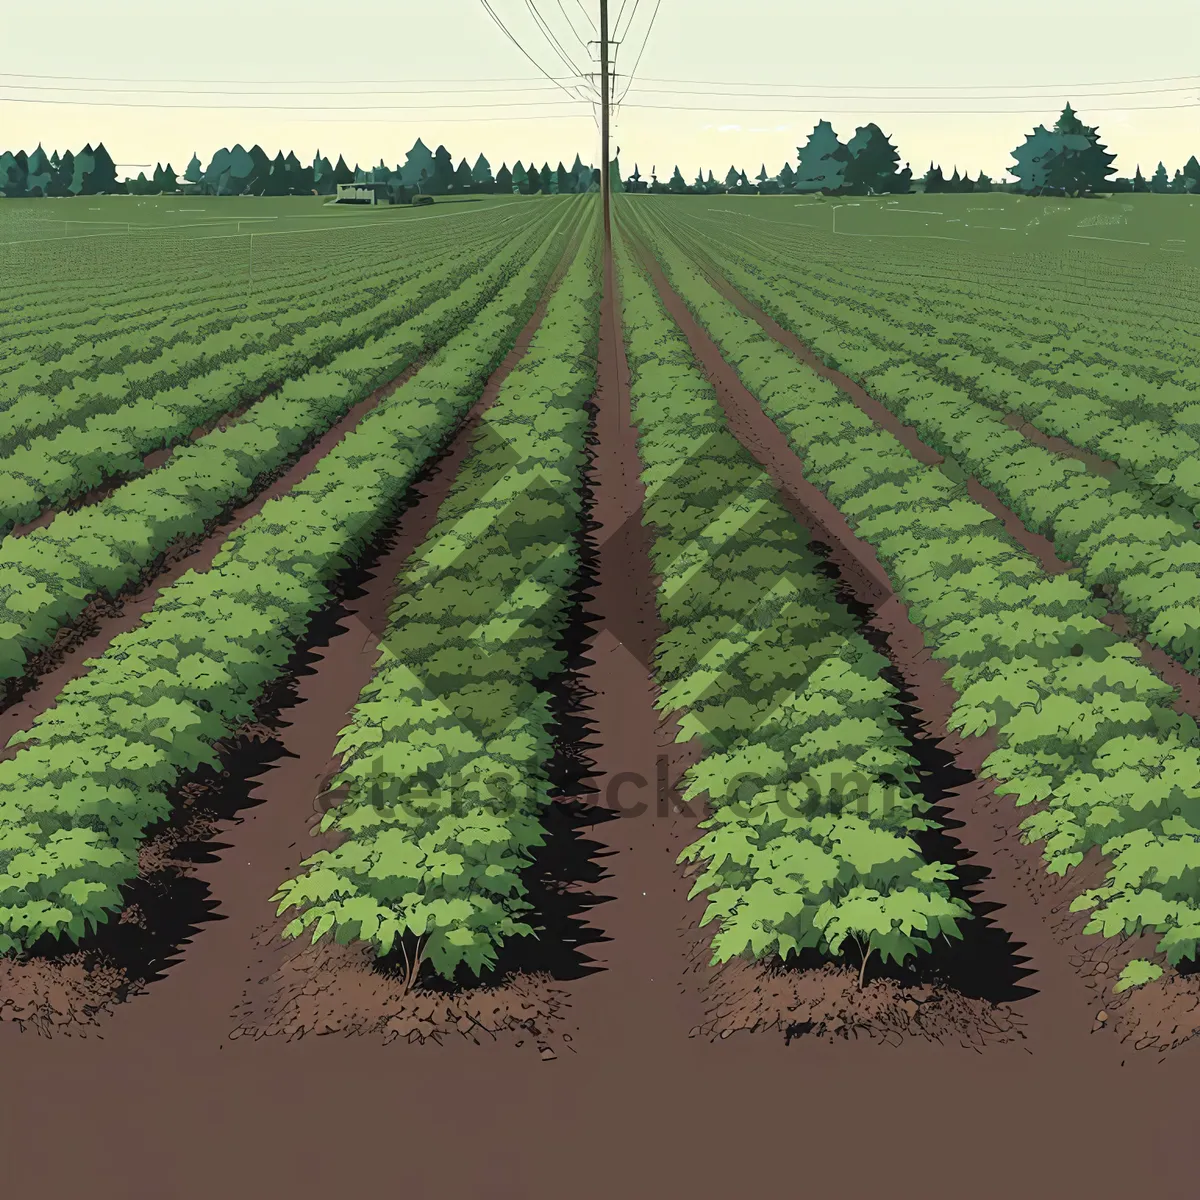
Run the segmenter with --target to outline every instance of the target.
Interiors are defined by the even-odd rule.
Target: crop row
[[[464,283],[453,265],[429,273],[421,282],[417,315],[283,386],[229,426],[180,449],[158,470],[123,485],[102,501],[75,512],[58,514],[48,526],[0,543],[0,679],[20,676],[30,655],[53,642],[58,626],[78,615],[98,590],[114,595],[141,575],[176,538],[199,534],[207,523],[255,491],[257,479],[281,466],[380,384],[392,379],[462,330],[515,272],[516,265],[546,237],[544,230],[516,243]]]
[[[996,493],[1030,528],[1051,538],[1059,557],[1077,564],[1087,584],[1113,589],[1113,601],[1128,615],[1131,628],[1193,670],[1200,669],[1200,539],[1190,513],[1164,504],[1172,496],[1159,494],[1157,503],[1135,486],[1088,472],[1081,462],[1031,443],[966,391],[935,380],[921,365],[878,359],[899,345],[886,344],[882,352],[855,340],[866,331],[876,346],[884,340],[863,326],[852,305],[842,305],[833,313],[819,300],[815,328],[812,311],[785,285],[771,286],[766,265],[734,252],[717,252],[730,279],[786,326],[802,334],[813,348],[865,383],[877,399],[914,428],[925,441]],[[1186,470],[1200,484],[1200,467],[1189,459]]]
[[[951,868],[924,860],[912,834],[931,827],[928,803],[913,789],[915,766],[899,729],[896,690],[881,674],[888,661],[868,645],[839,601],[802,529],[779,501],[770,480],[730,431],[711,384],[700,374],[686,342],[622,247],[619,257],[632,410],[646,490],[644,515],[655,531],[651,556],[659,583],[658,614],[670,627],[654,651],[662,711],[685,710],[677,740],[698,738],[706,754],[684,777],[686,801],[705,795],[713,814],[700,824],[705,833],[680,856],[707,864],[691,894],[709,893],[703,924],[720,919],[713,941],[714,963],[742,955],[782,957],[810,947],[837,957],[847,942],[859,946],[860,977],[872,953],[902,963],[944,935],[956,938],[971,909],[950,892]]]
[[[323,320],[318,309],[313,327],[274,349],[240,357],[187,384],[126,402],[115,411],[91,418],[82,428],[65,428],[56,435],[35,439],[0,461],[0,529],[33,518],[49,506],[60,505],[87,492],[108,477],[140,473],[147,452],[183,441],[192,430],[285,381],[298,380],[370,338],[382,335],[439,296],[445,283],[457,284],[493,260],[496,244],[443,258],[440,266],[398,281],[382,300],[354,316]]]
[[[1141,663],[1136,647],[1118,639],[1097,616],[1102,607],[1079,582],[1063,574],[1051,578],[1005,534],[1000,524],[939,469],[922,466],[831,383],[816,376],[720,295],[701,275],[658,220],[646,213],[644,228],[675,287],[804,462],[806,476],[842,511],[860,538],[873,546],[913,619],[959,695],[949,726],[976,735],[994,728],[998,746],[981,768],[1001,792],[1037,810],[1021,824],[1026,838],[1041,842],[1048,871],[1065,874],[1098,847],[1112,864],[1101,889],[1076,897],[1074,905],[1094,910],[1089,930],[1111,936],[1150,928],[1160,934],[1159,949],[1173,962],[1195,956],[1200,935],[1200,890],[1193,862],[1200,861],[1200,740],[1195,722],[1172,711],[1173,690]]]
[[[82,936],[121,904],[121,889],[138,870],[138,848],[148,828],[171,811],[168,790],[184,772],[218,760],[213,744],[249,718],[262,687],[284,668],[295,640],[329,597],[328,584],[374,537],[425,463],[469,409],[531,314],[564,247],[565,229],[549,237],[477,319],[347,434],[300,484],[267,505],[228,537],[208,572],[189,572],[164,591],[136,629],[116,637],[85,675],[65,685],[54,705],[9,742],[18,752],[0,764],[0,951],[30,947],[44,935]]]
[[[491,966],[507,938],[534,933],[521,872],[544,839],[539,812],[551,798],[552,719],[548,682],[566,663],[561,641],[579,568],[578,546],[589,400],[595,387],[600,239],[595,228],[553,296],[527,352],[481,419],[480,429],[428,536],[403,572],[374,670],[337,742],[342,767],[332,786],[345,794],[321,825],[341,835],[336,849],[317,851],[276,893],[280,913],[298,909],[284,935],[364,941],[381,954],[401,950],[412,982],[424,961],[447,978],[462,964],[477,974]]]
[[[363,303],[362,292],[375,292],[378,300],[403,268],[411,271],[447,248],[447,234],[437,230],[417,234],[398,255],[358,261],[351,257],[334,263],[308,262],[273,283],[261,284],[251,299],[231,305],[229,279],[211,285],[182,311],[154,312],[135,321],[113,321],[104,333],[73,323],[56,340],[52,332],[40,330],[29,337],[42,339],[38,345],[9,343],[10,371],[0,377],[0,408],[9,406],[21,395],[24,405],[33,397],[52,397],[62,390],[136,364],[158,364],[162,355],[181,343],[196,343],[235,326],[241,331],[248,348],[297,323],[292,314],[314,307]],[[466,248],[496,234],[495,227],[482,224],[471,238],[465,230],[456,245]]]
[[[51,394],[11,392],[9,406],[0,412],[0,450],[10,452],[15,445],[113,411],[131,401],[194,384],[210,372],[252,356],[303,349],[340,322],[369,320],[372,313],[387,312],[392,287],[418,277],[426,266],[446,251],[437,243],[426,256],[378,268],[372,277],[350,292],[330,285],[331,296],[317,295],[294,306],[283,323],[267,314],[256,319],[234,320],[198,339],[181,341],[168,348],[153,350],[150,358],[118,360],[101,373],[85,375],[72,381],[56,365],[53,376],[62,386]],[[32,363],[29,369],[42,374],[50,369]],[[17,370],[8,378],[16,379],[26,372]],[[482,244],[496,241],[494,234]],[[478,245],[464,248],[478,252]]]

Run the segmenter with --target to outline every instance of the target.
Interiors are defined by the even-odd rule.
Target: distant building
[[[377,182],[363,181],[354,183],[338,184],[335,203],[354,204],[366,204],[393,203],[390,186],[386,181]]]

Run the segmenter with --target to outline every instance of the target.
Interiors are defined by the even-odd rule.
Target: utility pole
[[[600,33],[602,112],[601,132],[602,144],[602,174],[601,185],[605,244],[606,250],[611,244],[610,201],[609,133],[609,96],[610,98],[608,44],[608,0],[600,0]]]

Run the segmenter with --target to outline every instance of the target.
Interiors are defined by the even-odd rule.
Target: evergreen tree
[[[1159,194],[1166,194],[1169,189],[1169,178],[1164,164],[1160,161],[1149,183],[1149,189],[1152,193]]]
[[[947,183],[946,191],[950,193],[959,193],[962,189],[962,181],[955,165],[951,178]]]
[[[1187,192],[1200,192],[1200,164],[1194,154],[1188,160],[1183,169],[1183,174],[1187,184]]]
[[[698,171],[696,179],[692,187],[696,193],[701,193],[705,191],[706,187],[703,175],[703,170],[701,167]]]
[[[514,182],[513,175],[504,163],[495,177],[494,186],[496,192],[502,194],[511,194],[514,189]]]
[[[1039,125],[1013,153],[1015,164],[1011,171],[1018,179],[1017,189],[1036,194],[1048,191],[1077,196],[1091,194],[1106,188],[1114,157],[1099,140],[1096,128],[1084,126],[1068,103],[1051,131]]]
[[[540,174],[541,184],[541,189],[544,194],[550,194],[553,177],[553,173],[548,163],[543,164]]]
[[[1186,185],[1187,181],[1181,170],[1177,168],[1169,186],[1169,191],[1173,194],[1181,194],[1185,193],[1187,189]]]
[[[483,193],[491,193],[495,188],[495,181],[488,161],[482,153],[478,157],[472,171],[473,190]]]
[[[687,186],[678,166],[676,165],[668,185],[670,192],[677,194],[685,194],[687,191]]]
[[[418,188],[426,192],[434,171],[434,155],[419,137],[407,154],[405,164],[401,171],[403,186],[410,188],[415,192]]]
[[[732,164],[725,178],[725,186],[727,190],[732,191],[736,189],[740,181],[740,173]]]
[[[796,178],[796,173],[791,166],[789,162],[785,162],[779,173],[778,178],[780,190],[786,193],[794,190]]]
[[[6,152],[0,156],[0,193],[9,198],[19,198],[25,195],[27,186],[27,160],[22,159],[20,155],[15,155],[10,152]]]
[[[756,176],[756,180],[760,193],[762,191],[769,178],[765,168],[765,162],[760,167],[760,173]]]
[[[875,123],[858,128],[846,148],[849,157],[844,174],[844,190],[851,194],[880,194],[892,191],[898,182],[898,153],[888,138]]]
[[[975,188],[976,192],[991,192],[993,189],[993,181],[985,174],[981,172],[976,181]]]
[[[930,194],[941,193],[947,191],[947,185],[940,165],[934,165],[931,160],[930,166],[924,178],[923,183],[925,193]]]
[[[87,190],[95,163],[94,152],[89,142],[74,158],[74,172],[69,191],[74,195],[91,194]]]
[[[454,168],[451,156],[447,149],[443,145],[439,145],[434,153],[433,168],[429,184],[424,190],[430,194],[439,195],[444,195],[448,193],[454,183]]]
[[[354,180],[354,173],[345,162],[344,157],[339,154],[339,159],[333,170],[332,175],[333,182],[335,186],[334,191],[337,185],[351,184]]]
[[[512,182],[514,194],[528,194],[529,190],[529,184],[528,173],[519,159],[514,165],[512,172]]]
[[[49,196],[65,197],[72,194],[71,187],[74,176],[74,156],[72,151],[67,150],[63,155],[53,175],[50,185]]]
[[[829,122],[822,120],[814,129],[805,146],[798,148],[798,166],[795,179],[795,190],[801,192],[812,192],[821,191],[829,195],[840,191],[844,184],[846,167],[850,158],[847,147],[841,143]]]
[[[26,190],[28,195],[41,197],[47,195],[53,176],[53,168],[40,143],[32,154],[28,158],[27,167]]]
[[[464,156],[456,170],[453,185],[453,190],[456,194],[469,193],[474,190],[474,182],[471,169]]]
[[[1140,163],[1136,169],[1133,181],[1132,191],[1142,193],[1148,192],[1149,188],[1140,170]]]
[[[281,148],[271,164],[265,188],[265,194],[272,197],[288,195],[289,185],[287,166]]]
[[[254,144],[248,152],[252,164],[251,169],[244,181],[241,194],[262,195],[266,189],[271,170],[271,161],[260,145]]]

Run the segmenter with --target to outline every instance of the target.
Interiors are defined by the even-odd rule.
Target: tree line
[[[169,164],[157,164],[152,174],[117,181],[115,165],[103,145],[47,156],[40,145],[33,153],[0,153],[0,193],[8,197],[69,196],[108,193],[152,194],[182,192],[209,195],[334,195],[339,184],[381,184],[389,199],[401,202],[419,194],[505,193],[579,193],[598,189],[601,171],[576,159],[571,167],[516,163],[494,172],[482,152],[472,167],[464,157],[457,166],[443,144],[431,151],[419,138],[400,165],[350,168],[340,154],[335,165],[318,150],[312,164],[304,165],[293,151],[270,158],[259,145],[218,149],[206,168],[195,153],[181,178]],[[874,122],[858,128],[844,144],[826,119],[819,122],[797,153],[797,166],[788,162],[772,177],[763,165],[754,181],[733,165],[720,181],[702,169],[691,184],[685,181],[677,165],[668,181],[643,177],[636,165],[632,176],[622,179],[618,160],[609,165],[614,190],[671,193],[822,193],[827,195],[926,192],[983,192],[999,189],[1028,193],[1084,196],[1105,192],[1200,193],[1200,164],[1194,154],[1171,178],[1161,161],[1147,181],[1138,165],[1133,178],[1112,178],[1115,155],[1108,152],[1095,127],[1085,126],[1068,103],[1052,128],[1038,124],[1012,152],[1014,182],[997,184],[982,172],[973,180],[956,169],[948,178],[940,164],[931,163],[922,178],[916,180],[889,137]]]
[[[117,181],[115,165],[102,144],[93,151],[90,145],[78,154],[46,155],[40,144],[32,154],[6,152],[0,155],[0,193],[10,198],[110,194],[156,194],[181,192],[204,195],[335,195],[339,184],[381,184],[392,199],[404,200],[418,194],[441,195],[456,193],[576,193],[599,189],[600,171],[582,162],[578,153],[570,170],[560,161],[555,169],[546,162],[539,169],[531,157],[528,167],[518,160],[511,169],[504,163],[496,173],[482,152],[472,167],[464,157],[455,168],[450,152],[440,145],[432,151],[418,138],[402,165],[350,168],[340,154],[335,165],[318,150],[312,164],[303,164],[294,152],[279,151],[272,160],[258,144],[247,150],[240,144],[216,152],[206,168],[195,153],[181,177],[170,164],[157,164],[152,174]]]
[[[1170,177],[1161,161],[1148,182],[1138,167],[1133,178],[1112,178],[1114,157],[1100,141],[1096,127],[1085,126],[1068,103],[1052,129],[1039,125],[1013,150],[1012,183],[998,184],[983,172],[974,180],[955,169],[950,177],[933,161],[921,180],[915,180],[907,162],[900,170],[898,149],[875,122],[857,128],[854,137],[843,144],[828,121],[819,121],[804,146],[797,148],[798,166],[787,163],[772,177],[763,165],[753,182],[744,171],[732,166],[721,181],[701,171],[690,185],[685,181],[677,165],[669,181],[660,181],[654,168],[648,181],[637,170],[619,185],[624,191],[671,193],[821,193],[826,195],[925,192],[984,192],[1000,189],[1035,194],[1083,196],[1106,192],[1200,193],[1200,165],[1194,155]]]

